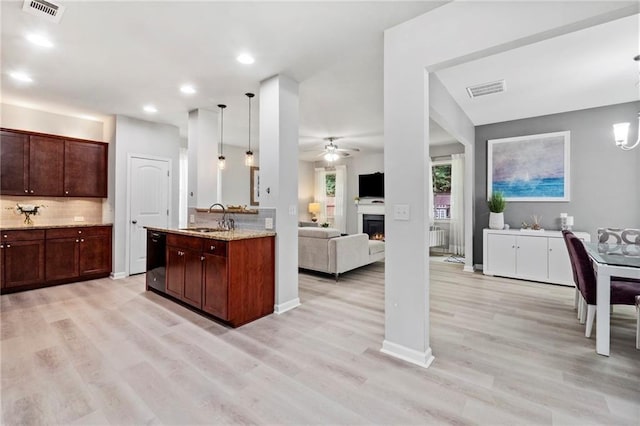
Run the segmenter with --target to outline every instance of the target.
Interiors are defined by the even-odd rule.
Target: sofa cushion
[[[385,250],[385,243],[384,241],[376,240],[369,240],[369,254],[372,255],[378,253],[384,252]]]
[[[325,239],[337,237],[341,236],[340,230],[333,228],[320,228],[304,227],[300,227],[299,230],[299,237],[305,237]]]

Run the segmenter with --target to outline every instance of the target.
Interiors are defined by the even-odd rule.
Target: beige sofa
[[[340,231],[332,228],[299,227],[298,252],[299,268],[334,274],[337,280],[340,274],[371,263],[384,259],[384,242],[369,240],[368,235],[364,233],[344,236],[340,236]]]

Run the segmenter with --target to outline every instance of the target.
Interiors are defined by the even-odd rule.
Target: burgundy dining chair
[[[586,323],[585,336],[590,338],[596,311],[596,295],[597,279],[588,254],[581,240],[569,231],[563,231],[563,235],[567,244],[569,250],[569,254],[572,264],[575,268],[575,278],[577,281],[577,285],[587,307],[586,312]],[[623,281],[611,277],[611,284],[610,305],[618,304],[635,306],[636,302],[636,296],[640,295],[640,286],[637,282]]]

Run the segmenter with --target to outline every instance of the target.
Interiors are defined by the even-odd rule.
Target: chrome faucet
[[[222,208],[223,214],[222,219],[218,221],[218,225],[221,229],[228,230],[233,230],[235,227],[235,221],[232,219],[227,219],[227,213],[225,208],[223,204],[219,203],[215,203],[211,205],[209,209],[209,213],[211,213],[213,208],[214,207],[218,206]]]

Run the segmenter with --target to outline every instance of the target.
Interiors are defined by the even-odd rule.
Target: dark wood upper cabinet
[[[103,143],[81,142],[77,141],[65,140],[64,163],[65,167],[64,174],[64,196],[91,197],[107,197],[107,160],[108,158],[107,145]]]
[[[30,136],[29,159],[29,195],[40,196],[63,196],[64,162],[64,141],[60,139],[38,136]]]
[[[31,132],[1,129],[0,182],[0,195],[11,195],[91,197],[107,197],[108,143],[65,138],[60,136],[40,134]]]
[[[0,132],[0,193],[7,195],[28,195],[29,163],[29,136],[24,134],[4,130]]]

